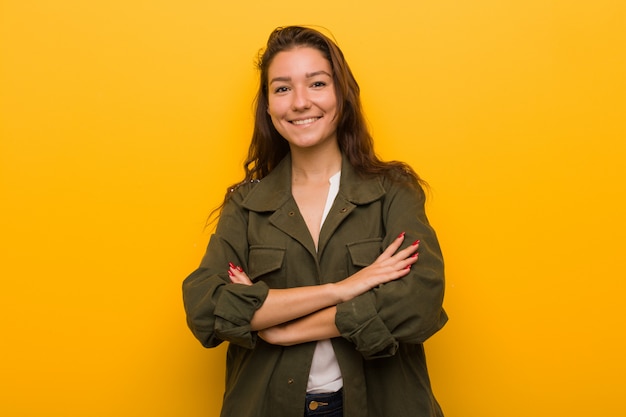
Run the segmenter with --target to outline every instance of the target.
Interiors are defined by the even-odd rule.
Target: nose
[[[292,98],[292,103],[291,103],[293,111],[298,111],[305,110],[311,107],[311,102],[306,88],[294,88]]]

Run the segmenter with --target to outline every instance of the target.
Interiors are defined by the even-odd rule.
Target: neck
[[[316,149],[291,148],[292,168],[292,179],[293,183],[307,183],[316,182],[327,183],[329,178],[341,170],[342,160],[341,153],[336,143],[334,145],[322,150]]]

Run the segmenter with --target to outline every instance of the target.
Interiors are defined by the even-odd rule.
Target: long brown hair
[[[319,50],[329,62],[331,66],[338,108],[337,115],[338,119],[337,134],[339,148],[357,172],[363,176],[376,175],[384,175],[396,181],[414,185],[425,184],[408,164],[398,161],[383,161],[379,159],[374,150],[373,140],[365,121],[360,99],[360,88],[349,67],[341,50],[330,38],[315,29],[299,26],[289,26],[276,28],[270,35],[265,49],[261,51],[257,62],[260,78],[259,87],[255,101],[255,119],[253,132],[247,158],[243,166],[245,173],[244,180],[229,187],[224,200],[224,204],[234,189],[243,184],[260,180],[269,174],[285,156],[289,151],[289,144],[276,130],[268,113],[268,70],[274,58],[278,53],[300,47],[309,47]]]

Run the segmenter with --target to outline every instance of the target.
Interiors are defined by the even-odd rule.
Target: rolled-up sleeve
[[[424,211],[425,196],[422,190],[399,185],[388,185],[383,205],[383,219],[387,233],[383,240],[383,247],[387,247],[401,231],[406,233],[403,248],[419,239],[419,261],[412,266],[409,274],[399,279],[380,286],[351,300],[338,305],[335,321],[342,336],[353,343],[366,359],[390,356],[396,353],[399,343],[422,343],[445,325],[447,316],[442,306],[445,286],[443,258],[435,232],[430,225]]]
[[[375,303],[375,299],[372,292],[368,292],[347,302],[337,305],[336,323],[343,337],[349,340],[356,345],[357,349],[368,359],[390,356],[396,353],[398,343],[378,314]]]
[[[268,288],[266,284],[262,282],[258,282],[250,286],[239,284],[232,284],[224,287],[215,307],[215,335],[220,338],[247,348],[253,348],[256,342],[256,332],[252,332],[250,328],[250,323],[255,312],[263,303],[268,293]]]
[[[224,207],[215,233],[211,236],[206,253],[199,267],[183,281],[183,301],[189,328],[197,339],[206,347],[215,347],[224,340],[248,348],[253,348],[256,342],[256,332],[251,331],[250,322],[254,314],[266,299],[269,289],[265,283],[257,282],[252,285],[232,284],[227,274],[229,261],[247,269],[248,249],[247,241],[240,236],[246,236],[247,222],[246,211],[240,206],[241,196],[236,192]]]

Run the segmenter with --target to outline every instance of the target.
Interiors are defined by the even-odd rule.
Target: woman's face
[[[337,102],[330,63],[319,50],[309,47],[299,47],[294,49],[281,52],[275,55],[268,69],[268,112],[276,129],[289,143],[291,148],[308,148],[319,147],[337,141],[336,133],[337,125]]]

